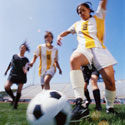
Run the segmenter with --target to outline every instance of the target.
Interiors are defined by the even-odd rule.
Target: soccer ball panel
[[[38,104],[39,105],[36,105],[33,111],[33,115],[34,115],[36,119],[40,119],[38,118],[42,117],[42,115],[44,115],[42,111],[42,107]]]
[[[61,97],[61,95],[57,92],[53,92],[55,91],[51,92],[50,93],[51,97],[53,98],[60,99]]]

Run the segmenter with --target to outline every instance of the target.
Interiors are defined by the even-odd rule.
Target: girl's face
[[[51,34],[47,34],[45,37],[45,41],[46,43],[50,43],[51,45],[53,38]]]
[[[84,20],[86,20],[90,18],[90,9],[85,7],[84,5],[80,6],[79,5],[78,12],[80,17]]]
[[[21,53],[25,53],[26,52],[26,48],[25,45],[21,45],[20,47],[20,51]]]

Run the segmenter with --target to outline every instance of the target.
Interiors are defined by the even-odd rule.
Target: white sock
[[[108,109],[109,108],[113,108],[114,104],[114,102],[116,95],[116,91],[112,91],[105,89],[105,93],[106,103],[106,108]]]
[[[84,80],[83,75],[81,70],[71,70],[70,72],[70,76],[72,87],[74,90],[75,99],[76,98],[80,98],[84,99]]]

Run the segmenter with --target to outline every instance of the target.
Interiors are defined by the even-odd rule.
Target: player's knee
[[[115,91],[116,90],[115,83],[113,82],[111,82],[106,85],[106,89],[110,90],[111,91]]]
[[[75,60],[72,56],[70,59],[70,65],[73,66],[75,65]]]
[[[7,85],[4,86],[5,90],[9,90],[11,88]]]
[[[80,65],[81,67],[79,60],[78,62],[77,58],[73,57],[73,59],[71,56],[70,61],[70,65],[71,69],[80,69]]]

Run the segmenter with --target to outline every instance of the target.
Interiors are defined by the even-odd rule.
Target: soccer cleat
[[[114,108],[108,108],[107,110],[106,108],[106,113],[109,114],[117,114],[119,113],[115,111]]]
[[[85,118],[87,118],[89,115],[89,111],[87,107],[86,108],[82,105],[82,101],[84,101],[80,98],[79,98],[77,99],[76,100],[76,104],[72,112],[71,121],[72,122],[78,122]]]

